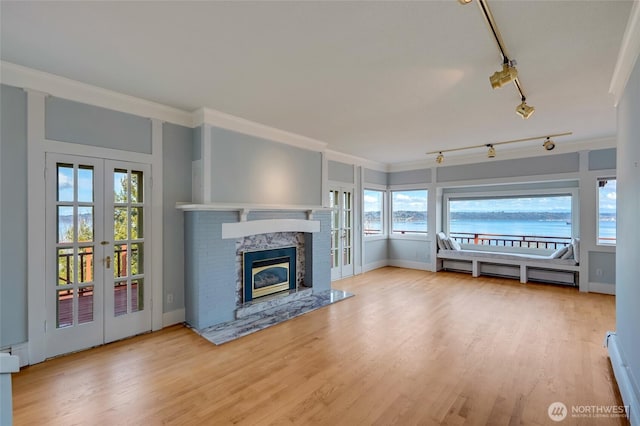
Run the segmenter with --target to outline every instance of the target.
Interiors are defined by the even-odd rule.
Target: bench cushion
[[[547,263],[555,265],[563,265],[574,266],[577,264],[575,259],[555,259],[548,256],[534,255],[514,253],[503,253],[486,251],[468,250],[440,250],[438,254],[438,258],[457,259],[463,259],[465,260],[474,257],[491,260],[492,259],[497,261],[504,260],[524,261],[528,260]]]

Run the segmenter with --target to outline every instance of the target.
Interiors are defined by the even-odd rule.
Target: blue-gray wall
[[[364,179],[365,185],[368,183],[379,185],[387,185],[388,181],[388,173],[376,170],[368,169],[364,168]]]
[[[337,161],[329,160],[328,163],[328,180],[333,181],[343,182],[345,183],[354,184],[354,165],[342,163]]]
[[[420,184],[425,184],[430,183],[432,179],[431,174],[431,169],[417,169],[419,170],[414,170],[395,172],[390,172],[388,175],[388,184],[391,185]]]
[[[617,214],[616,289],[616,328],[619,347],[623,361],[626,365],[634,387],[636,401],[640,400],[640,262],[637,261],[640,244],[640,225],[638,220],[640,208],[640,149],[640,78],[640,60],[637,60],[618,107],[617,183]]]
[[[0,348],[27,341],[27,104],[26,93],[20,89],[0,84],[0,197],[1,210],[0,215],[1,274],[0,279]]]
[[[588,157],[588,166],[589,170],[597,170],[616,169],[616,148],[611,148],[607,149],[590,151]]]
[[[437,182],[443,182],[466,181],[468,180],[519,177],[526,176],[536,176],[561,173],[576,172],[579,170],[579,153],[568,153],[528,158],[505,160],[494,160],[480,163],[441,167],[437,168]]]
[[[429,241],[424,240],[392,239],[389,240],[388,247],[388,257],[391,261],[395,260],[412,262],[425,264],[425,268],[431,260],[430,247]]]
[[[616,267],[615,265],[616,253],[592,251],[588,251],[589,282],[594,283],[615,284],[616,280],[615,271]]]
[[[192,149],[194,134],[193,129],[164,122],[163,127],[163,257],[163,286],[164,294],[163,311],[168,312],[184,307],[184,225],[183,212],[175,208],[176,202],[189,202],[191,198],[191,171]],[[167,297],[170,293],[173,297],[173,303],[168,303]]]
[[[320,152],[315,152],[224,129],[213,127],[212,132],[212,169],[211,173],[212,185],[211,199],[215,202],[236,203],[307,205],[322,205],[322,156]]]
[[[150,154],[152,149],[151,136],[151,120],[147,118],[72,101],[54,97],[47,97],[45,101],[45,135],[46,139],[73,143]]]

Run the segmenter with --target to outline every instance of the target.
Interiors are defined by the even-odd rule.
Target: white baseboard
[[[616,287],[615,284],[596,283],[590,282],[588,284],[588,292],[592,292],[613,295],[615,295],[615,291]]]
[[[163,327],[167,327],[173,325],[181,323],[185,321],[185,308],[180,309],[164,313],[163,316]]]
[[[431,263],[411,261],[396,259],[391,259],[388,261],[388,265],[391,266],[405,268],[410,269],[423,270],[427,271],[431,270]]]
[[[389,266],[389,261],[385,259],[380,261],[370,263],[363,266],[363,272],[367,272],[380,268],[387,266]]]
[[[608,332],[606,341],[610,359],[618,386],[624,405],[629,407],[628,413],[631,426],[640,426],[640,396],[635,389],[639,389],[638,384],[634,384],[634,379],[628,366],[622,356],[622,352],[620,351],[619,342],[614,332]]]

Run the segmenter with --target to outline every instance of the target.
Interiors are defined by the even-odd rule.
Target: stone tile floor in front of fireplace
[[[239,319],[216,325],[199,330],[194,330],[203,337],[213,343],[219,345],[239,338],[304,314],[314,310],[348,298],[354,296],[353,294],[339,290],[332,289],[308,296],[291,302],[285,305],[279,306]]]

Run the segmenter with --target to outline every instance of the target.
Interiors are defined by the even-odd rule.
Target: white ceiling
[[[616,127],[615,110],[608,89],[632,1],[489,1],[510,56],[515,58],[528,102],[537,112],[526,122],[513,112],[520,99],[513,85],[492,91],[487,77],[500,68],[501,58],[477,5],[446,1],[332,2],[184,2],[1,2],[1,56],[2,60],[186,110],[206,107],[329,143],[327,148],[384,163],[397,163],[427,159],[425,152],[573,130],[574,135],[558,141],[585,140],[614,136]]]

